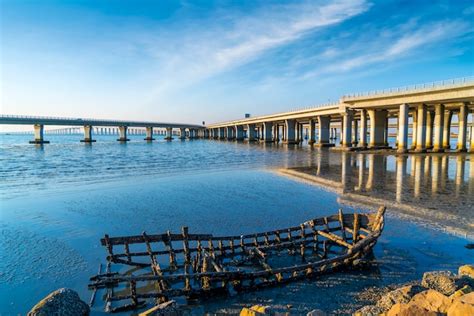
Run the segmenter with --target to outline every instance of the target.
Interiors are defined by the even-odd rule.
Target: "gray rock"
[[[429,272],[424,273],[422,280],[421,285],[426,288],[435,290],[447,296],[449,296],[454,293],[457,289],[456,279],[456,275],[449,271],[435,271]]]
[[[81,300],[79,296],[75,291],[66,288],[62,288],[53,292],[36,304],[27,315],[29,316],[85,316],[89,315],[90,311],[89,307],[86,303]]]
[[[423,287],[416,285],[409,285],[394,290],[389,292],[382,296],[376,304],[377,306],[381,307],[384,311],[388,311],[394,304],[401,303],[408,303],[413,296],[422,291],[425,290]]]
[[[367,316],[378,316],[383,313],[384,313],[384,311],[381,307],[374,305],[368,305],[366,306],[365,306],[355,312],[354,315]]]

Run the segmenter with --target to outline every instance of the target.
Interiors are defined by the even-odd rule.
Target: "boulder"
[[[456,275],[449,271],[434,271],[432,272],[428,272],[424,273],[421,284],[423,287],[437,291],[443,294],[448,296],[453,294],[457,290],[456,279]]]
[[[388,311],[394,304],[399,303],[408,303],[413,296],[423,291],[424,289],[423,287],[416,285],[409,285],[394,290],[382,296],[376,304],[377,306],[381,307],[384,311]]]
[[[459,316],[474,315],[474,306],[473,304],[465,303],[460,300],[457,300],[451,305],[447,311],[447,316]]]
[[[425,309],[416,305],[408,304],[396,303],[398,304],[393,305],[391,309],[386,313],[386,316],[417,316],[421,315],[428,316],[436,316],[439,314],[438,313],[431,311]]]
[[[383,313],[384,311],[384,309],[378,306],[374,305],[367,305],[358,310],[353,314],[356,316],[377,316]]]
[[[458,271],[458,275],[461,276],[466,276],[471,278],[474,279],[474,266],[472,265],[464,265],[460,267],[459,267]]]
[[[456,300],[473,305],[474,305],[474,292],[472,292],[467,294],[466,294],[456,299]]]
[[[415,305],[426,310],[435,312],[446,313],[453,300],[439,292],[430,289],[417,294],[410,300],[409,305]]]
[[[52,315],[71,316],[84,316],[89,315],[90,311],[89,306],[84,302],[80,298],[78,294],[74,291],[70,289],[65,288],[61,288],[53,292],[47,296],[35,305],[28,314],[28,316],[48,316]]]
[[[270,308],[269,306],[255,305],[249,308],[243,308],[240,313],[240,316],[250,316],[267,315],[267,313]]]
[[[450,298],[454,299],[462,296],[466,294],[468,294],[474,291],[474,289],[470,286],[469,285],[465,285],[465,286],[453,293],[450,297]]]

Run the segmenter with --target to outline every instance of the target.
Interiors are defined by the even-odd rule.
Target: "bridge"
[[[127,132],[130,127],[141,128],[145,128],[146,137],[144,140],[150,141],[154,140],[153,135],[154,128],[159,128],[166,129],[166,140],[173,140],[173,129],[180,129],[180,139],[185,137],[194,138],[198,136],[198,131],[202,130],[203,126],[199,125],[176,123],[171,123],[144,121],[108,120],[100,119],[78,118],[51,117],[39,116],[0,115],[0,124],[17,125],[33,125],[35,138],[29,143],[39,144],[50,143],[44,137],[44,125],[65,126],[82,126],[84,133],[84,138],[81,142],[91,143],[96,141],[92,137],[92,132],[94,127],[104,127],[101,131],[107,134],[113,134],[117,132],[119,136],[118,141],[128,141]]]
[[[329,147],[337,145],[329,141],[338,133],[341,135],[341,150],[388,149],[389,126],[395,124],[398,152],[442,152],[450,149],[450,141],[453,116],[457,116],[457,142],[456,151],[465,152],[468,148],[468,118],[474,116],[474,76],[424,84],[342,96],[337,103],[320,105],[300,110],[248,118],[206,125],[208,137],[214,139],[243,140],[269,142],[282,142],[288,144],[298,144],[304,140],[303,128],[306,128],[309,141],[312,146]],[[470,126],[470,151],[474,153],[474,130]]]

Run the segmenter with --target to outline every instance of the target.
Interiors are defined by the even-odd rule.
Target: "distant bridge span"
[[[44,125],[65,126],[84,126],[84,138],[81,142],[95,142],[92,138],[92,127],[118,127],[119,133],[119,141],[128,141],[127,134],[128,127],[142,127],[146,128],[146,136],[145,140],[153,140],[153,128],[166,128],[166,139],[172,140],[172,132],[173,128],[179,128],[181,132],[181,137],[184,138],[188,129],[189,138],[197,137],[197,132],[205,127],[201,125],[178,123],[159,122],[147,121],[113,120],[86,118],[73,118],[57,117],[35,116],[7,115],[0,115],[0,124],[7,125],[34,125],[35,131],[35,139],[29,143],[49,143],[43,139]]]

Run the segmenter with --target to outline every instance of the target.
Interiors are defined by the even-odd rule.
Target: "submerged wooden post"
[[[358,241],[359,225],[360,225],[359,220],[359,215],[358,213],[354,213],[354,217],[353,232],[352,231],[353,237],[353,244],[354,244]]]
[[[188,239],[188,227],[184,226],[182,228],[183,244],[183,248],[185,260],[185,264],[189,264],[190,262],[189,242]]]

